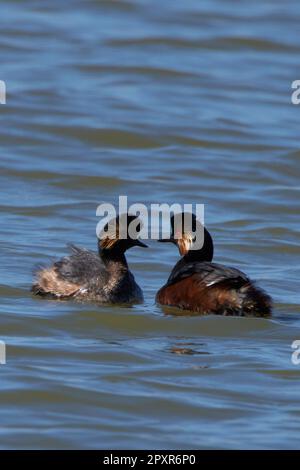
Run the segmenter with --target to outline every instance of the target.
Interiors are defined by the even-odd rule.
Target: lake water
[[[264,0],[260,2],[195,0],[165,2],[136,0],[68,2],[31,0],[23,4],[13,0],[1,6],[0,28],[1,78],[7,84],[7,104],[0,105],[1,185],[0,339],[7,344],[7,364],[0,366],[0,447],[9,449],[194,448],[250,449],[298,448],[300,435],[300,366],[291,363],[292,342],[300,338],[299,132],[300,107],[291,104],[291,82],[300,78],[299,65],[299,1],[280,2]],[[179,256],[174,247],[150,242],[150,250],[135,249],[128,253],[129,264],[145,294],[145,304],[130,308],[108,307],[33,298],[29,291],[34,267],[66,255],[68,242],[95,249],[96,207],[102,202],[116,203],[120,194],[128,195],[130,203],[205,203],[205,221],[215,240],[215,261],[237,266],[259,282],[274,298],[274,314],[272,319],[180,316],[166,315],[153,299]]]

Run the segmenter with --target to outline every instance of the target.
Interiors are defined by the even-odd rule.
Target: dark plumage
[[[208,231],[204,227],[204,242],[202,248],[195,250],[191,249],[195,240],[191,234],[187,232],[182,233],[180,237],[174,238],[174,216],[171,220],[173,234],[169,239],[158,241],[171,242],[177,245],[182,256],[173,269],[166,284],[157,293],[156,300],[159,304],[179,307],[179,308],[204,314],[211,313],[223,315],[256,316],[267,316],[271,314],[271,298],[242,272],[237,269],[218,264],[212,262],[213,256],[213,241]],[[195,231],[196,224],[200,224],[193,215],[192,230]]]
[[[32,287],[32,292],[37,295],[48,296],[63,299],[72,298],[98,301],[102,303],[128,303],[141,302],[143,299],[142,291],[135,281],[133,274],[129,270],[125,254],[127,250],[134,246],[146,247],[146,245],[139,240],[130,238],[129,233],[127,239],[118,239],[119,230],[120,217],[116,218],[117,236],[114,238],[106,237],[99,239],[98,244],[99,254],[71,245],[72,252],[70,256],[65,257],[54,263],[51,267],[39,270],[36,275],[36,281]],[[132,222],[136,223],[136,217],[128,215],[128,225]]]

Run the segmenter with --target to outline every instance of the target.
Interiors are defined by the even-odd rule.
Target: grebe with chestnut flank
[[[222,315],[253,316],[271,316],[272,304],[271,297],[260,288],[245,274],[237,269],[212,262],[214,249],[212,237],[204,226],[204,241],[201,249],[191,249],[195,239],[193,235],[187,231],[179,234],[181,236],[174,238],[175,217],[185,218],[185,213],[177,214],[171,218],[172,233],[170,238],[159,240],[161,242],[170,242],[176,244],[182,257],[177,263],[173,269],[166,284],[157,292],[156,299],[158,304],[178,307],[184,310],[193,311],[203,314],[212,313]],[[195,232],[196,224],[200,224],[192,213],[192,231]]]

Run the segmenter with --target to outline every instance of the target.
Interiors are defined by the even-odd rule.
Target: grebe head
[[[181,256],[183,256],[190,261],[194,260],[201,261],[212,261],[214,249],[213,246],[213,241],[211,236],[207,229],[197,220],[195,215],[190,213],[179,213],[172,216],[170,220],[171,228],[171,234],[169,238],[157,240],[160,242],[167,242],[174,243],[178,248]],[[195,240],[197,235],[200,239]]]
[[[102,253],[104,251],[108,254],[118,253],[122,254],[132,247],[137,246],[147,248],[148,246],[139,239],[138,236],[142,228],[141,220],[136,216],[124,213],[118,216],[114,219],[111,220],[106,224],[101,233],[98,241],[99,249]]]

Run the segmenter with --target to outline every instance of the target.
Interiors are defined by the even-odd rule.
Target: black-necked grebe
[[[218,264],[212,262],[214,249],[212,237],[204,226],[204,242],[201,249],[194,250],[190,249],[195,239],[188,231],[174,237],[174,219],[176,215],[171,218],[172,234],[170,238],[159,240],[161,242],[171,242],[177,245],[182,258],[177,263],[173,269],[167,282],[157,293],[156,300],[158,304],[178,307],[182,309],[205,314],[212,313],[222,315],[255,316],[270,316],[272,308],[272,299],[242,272],[237,269]],[[195,232],[196,224],[200,224],[192,213],[192,231]],[[183,219],[186,214],[177,214]]]
[[[135,281],[134,276],[130,271],[125,256],[125,252],[135,246],[148,247],[138,239],[129,238],[128,227],[133,221],[139,233],[141,225],[136,216],[127,215],[127,238],[118,239],[120,220],[123,214],[115,219],[116,225],[116,238],[108,236],[98,240],[98,246],[99,254],[93,252],[86,249],[71,246],[72,252],[70,256],[65,257],[54,263],[51,267],[39,270],[36,275],[36,281],[32,287],[32,291],[34,294],[62,299],[74,298],[80,300],[89,300],[104,303],[135,303],[143,301],[142,291]],[[103,229],[106,231],[112,221]]]

